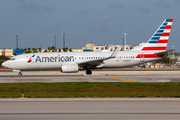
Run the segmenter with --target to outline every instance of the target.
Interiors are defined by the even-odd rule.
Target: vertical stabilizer
[[[152,36],[149,40],[146,45],[142,47],[141,51],[146,52],[146,51],[159,52],[166,51],[167,45],[169,38],[170,33],[173,20],[174,19],[165,19],[164,21]]]

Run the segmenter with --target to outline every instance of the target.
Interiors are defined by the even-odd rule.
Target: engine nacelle
[[[79,71],[79,69],[78,64],[65,64],[61,65],[61,72],[64,73],[74,73]]]

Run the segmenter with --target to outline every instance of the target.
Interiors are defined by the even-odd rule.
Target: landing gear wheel
[[[88,69],[86,72],[87,75],[91,75],[92,73],[92,71]]]
[[[18,75],[22,75],[21,71],[20,73],[19,71]]]

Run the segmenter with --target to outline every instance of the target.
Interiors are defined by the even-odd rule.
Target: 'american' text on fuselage
[[[74,56],[61,56],[59,55],[55,57],[51,56],[53,57],[43,57],[37,56],[36,60],[34,61],[37,62],[73,62],[74,60]]]

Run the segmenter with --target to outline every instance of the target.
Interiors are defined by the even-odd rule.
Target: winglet
[[[109,58],[115,58],[118,52],[119,48],[119,46],[117,47],[116,45],[116,48],[112,54]]]

